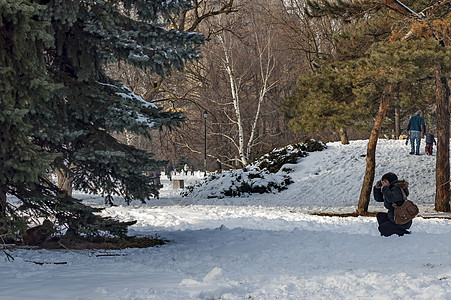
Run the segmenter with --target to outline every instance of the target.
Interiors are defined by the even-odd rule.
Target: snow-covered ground
[[[328,144],[328,149],[311,154],[293,166],[290,175],[295,182],[286,190],[278,194],[253,195],[245,198],[208,199],[189,197],[182,198],[163,176],[164,187],[160,198],[144,204],[122,205],[106,209],[104,214],[124,220],[138,220],[137,224],[130,228],[131,235],[158,236],[171,241],[160,247],[114,251],[85,251],[7,250],[15,259],[10,262],[2,252],[0,262],[0,299],[215,299],[451,299],[451,219],[416,217],[411,228],[412,234],[402,237],[394,236],[386,238],[379,235],[375,217],[324,217],[308,214],[312,212],[352,212],[356,210],[365,168],[366,141],[352,141],[350,145]],[[419,204],[421,216],[443,215],[434,212],[435,176],[435,156],[410,156],[410,147],[397,140],[379,140],[377,148],[376,180],[389,171],[410,182],[410,199]],[[79,194],[85,201],[93,205],[102,205],[102,198]],[[369,211],[384,211],[382,205],[371,200]],[[176,176],[188,183],[197,179],[198,172],[195,176]]]

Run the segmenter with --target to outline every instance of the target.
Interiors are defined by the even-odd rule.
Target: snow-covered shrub
[[[194,196],[212,198],[237,197],[241,197],[256,193],[276,193],[286,189],[289,184],[294,183],[289,175],[291,168],[283,165],[297,163],[298,159],[307,156],[308,152],[319,151],[327,147],[324,143],[310,139],[303,143],[299,143],[286,146],[282,148],[275,149],[269,153],[264,155],[244,168],[240,169],[227,171],[220,174],[212,174],[192,185],[187,186],[182,193],[183,196],[193,195]]]
[[[257,166],[260,170],[267,170],[272,173],[277,173],[281,169],[283,165],[290,163],[297,163],[298,158],[307,156],[309,152],[320,151],[327,147],[323,142],[317,141],[313,139],[308,139],[303,143],[299,143],[290,145],[280,148],[275,149],[256,160],[252,164]]]

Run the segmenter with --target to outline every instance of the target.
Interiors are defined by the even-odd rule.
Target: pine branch
[[[433,5],[428,7],[427,7],[420,12],[423,14],[425,14],[429,16],[433,14],[434,14],[435,11],[441,7],[447,4],[450,4],[451,2],[451,0],[442,0],[444,1],[439,1]]]
[[[362,1],[360,0],[348,1],[340,0],[336,1],[326,0],[308,0],[304,9],[305,14],[309,17],[312,18],[332,17],[341,19],[347,22],[364,17],[366,15],[370,12],[375,12],[381,9],[383,5],[380,1],[370,0],[366,0]]]
[[[15,260],[14,259],[14,257],[7,252],[5,251],[7,250],[3,249],[2,250],[6,256],[8,260],[9,261]],[[2,248],[5,248],[6,244],[4,238],[5,235],[1,235],[0,238],[2,242]]]

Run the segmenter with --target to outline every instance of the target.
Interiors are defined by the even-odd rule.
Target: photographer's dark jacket
[[[409,195],[408,186],[408,182],[403,180],[399,181],[397,180],[392,182],[389,186],[384,186],[379,189],[374,186],[373,191],[374,197],[377,202],[384,202],[384,206],[388,209],[388,218],[394,222],[394,211],[393,202],[400,206],[404,203],[403,195],[400,188],[402,188],[407,196]],[[407,223],[410,225],[411,222]]]

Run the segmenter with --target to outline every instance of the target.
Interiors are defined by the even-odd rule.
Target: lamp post
[[[204,176],[206,176],[207,164],[207,131],[206,122],[208,115],[208,113],[205,109],[203,113],[204,123]]]

